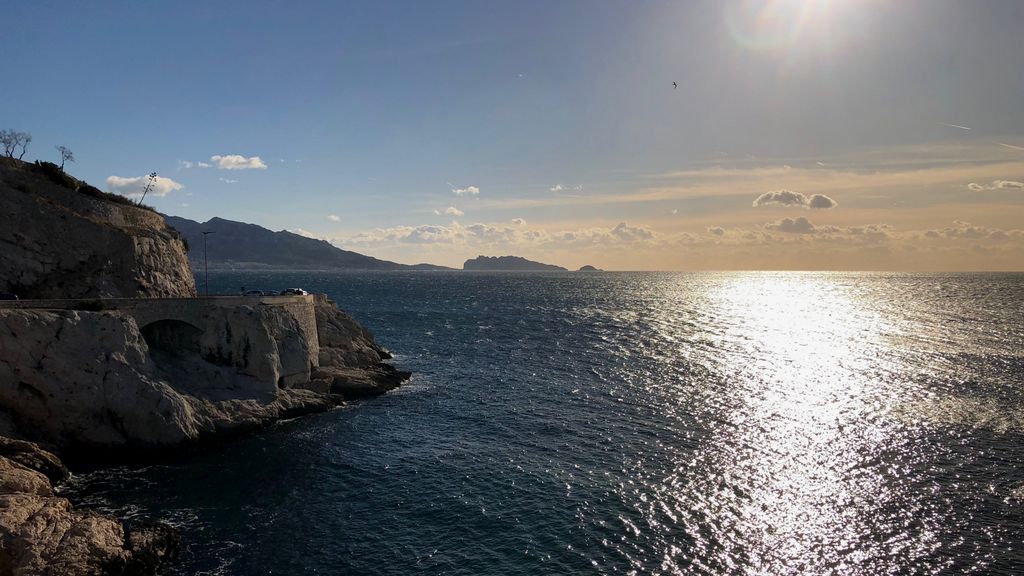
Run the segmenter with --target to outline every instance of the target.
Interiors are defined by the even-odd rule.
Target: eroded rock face
[[[68,177],[59,185],[33,165],[8,158],[0,158],[0,217],[5,222],[0,228],[0,292],[12,292],[23,298],[62,298],[195,296],[194,280],[188,264],[185,245],[176,232],[167,226],[160,214],[129,205],[110,202],[78,191],[84,184]]]
[[[323,294],[315,296],[314,302],[319,345],[319,363],[321,367],[336,366],[362,368],[373,367],[392,356],[377,344],[372,333],[339,308]]]
[[[299,346],[291,352],[276,346],[277,330],[287,330],[287,321],[277,326],[263,315],[256,315],[265,338],[251,352],[256,368],[247,373],[245,366],[212,364],[197,355],[180,357],[172,353],[152,354],[133,318],[112,312],[0,310],[0,405],[11,417],[23,435],[59,446],[125,447],[179,444],[221,432],[254,428],[281,417],[327,409],[334,404],[333,399],[303,389],[277,388],[282,355],[289,363],[302,362],[309,380],[308,350]],[[278,368],[266,368],[265,363],[278,362]]]
[[[175,530],[165,525],[144,526],[129,531],[117,520],[94,513],[75,511],[68,500],[54,495],[50,477],[54,463],[63,468],[55,456],[31,443],[15,441],[0,437],[0,450],[14,450],[27,465],[0,454],[0,574],[15,574],[51,576],[76,576],[112,574],[127,575],[154,574],[158,565],[177,554],[178,540]],[[43,463],[43,469],[34,468],[31,463]]]

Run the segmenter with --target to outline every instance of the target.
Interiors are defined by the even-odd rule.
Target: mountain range
[[[379,259],[339,248],[323,240],[309,238],[284,230],[275,232],[257,225],[223,219],[215,217],[203,223],[179,217],[164,215],[165,221],[183,235],[190,247],[188,257],[193,269],[200,269],[204,263],[203,232],[209,233],[206,244],[206,257],[209,267],[221,269],[391,270],[450,270],[451,268],[429,264],[406,265]]]

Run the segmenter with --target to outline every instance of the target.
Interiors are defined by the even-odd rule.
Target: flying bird
[[[677,82],[674,81],[673,84],[674,89],[678,88]]]

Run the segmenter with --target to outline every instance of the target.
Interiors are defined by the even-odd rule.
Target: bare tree
[[[148,175],[146,187],[145,185],[144,192],[139,202],[139,206],[141,206],[145,198],[148,193],[152,188],[156,182],[157,178],[157,172],[153,172]]]
[[[61,145],[54,147],[59,152],[61,156],[61,161],[60,168],[63,172],[64,168],[65,162],[75,162],[74,156],[72,151],[68,147]]]
[[[7,156],[13,158],[20,147],[21,151],[17,158],[21,160],[26,152],[28,146],[32,139],[31,133],[20,132],[13,130],[2,130],[0,133],[0,145],[3,149],[3,153]]]
[[[5,129],[0,131],[0,146],[2,146],[4,155],[8,157],[12,157],[16,148],[16,140],[15,135],[18,134],[14,131]]]

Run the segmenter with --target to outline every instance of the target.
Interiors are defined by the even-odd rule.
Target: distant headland
[[[463,266],[463,270],[472,271],[568,271],[564,267],[532,261],[518,256],[510,256],[490,257],[481,255],[474,259],[470,259],[465,262]]]
[[[280,269],[297,270],[450,270],[451,268],[430,264],[420,264],[408,265],[379,259],[339,248],[324,240],[306,237],[284,230],[276,232],[254,224],[234,221],[215,217],[203,223],[175,216],[164,215],[165,221],[176,230],[193,246],[201,246],[204,231],[216,234],[214,242],[209,242],[207,248],[207,261],[211,269],[268,270]],[[203,254],[201,250],[189,253],[189,260],[195,270],[203,265]]]

